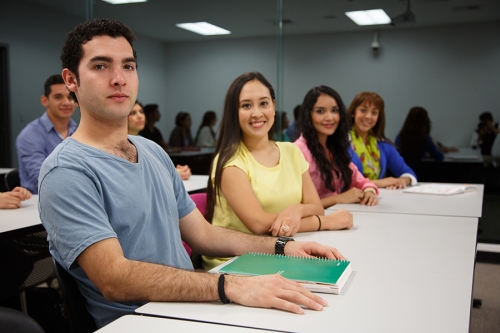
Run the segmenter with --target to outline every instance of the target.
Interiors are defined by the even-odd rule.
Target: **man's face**
[[[82,114],[86,112],[90,116],[98,121],[110,124],[120,120],[126,123],[126,119],[136,100],[138,88],[138,77],[136,67],[136,63],[131,45],[124,37],[113,38],[108,36],[96,36],[82,46],[83,50],[83,56],[79,64],[79,79],[73,81],[63,74],[70,90],[76,94]]]
[[[65,84],[55,84],[50,86],[50,92],[49,96],[42,95],[41,99],[41,103],[46,109],[50,119],[68,120],[73,114],[76,108],[76,104],[70,96],[70,94]]]

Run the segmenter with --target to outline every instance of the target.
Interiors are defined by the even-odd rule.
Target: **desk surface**
[[[98,330],[97,333],[132,333],[143,332],[154,333],[177,332],[203,332],[207,333],[258,332],[262,330],[249,328],[229,326],[197,322],[144,316],[134,315],[126,315]]]
[[[449,196],[418,194],[403,193],[403,190],[396,190],[380,189],[379,202],[377,206],[366,206],[358,204],[339,204],[328,208],[327,211],[334,211],[342,208],[352,212],[358,211],[361,212],[406,214],[427,215],[446,216],[481,217],[482,213],[482,208],[484,185],[480,184],[473,184],[478,189],[475,191]]]
[[[444,158],[443,162],[454,163],[483,163],[483,158],[480,149],[475,149],[475,150],[470,147],[457,147],[458,151],[456,152],[449,152],[444,154]],[[436,162],[433,158],[424,158],[423,162]]]
[[[21,207],[18,209],[0,209],[0,233],[6,233],[30,227],[37,226],[42,227],[40,217],[39,219],[38,204],[38,195],[32,195],[31,198],[21,203]]]
[[[172,152],[168,152],[168,155],[172,157],[178,157],[197,156],[211,154],[212,154],[216,151],[214,147],[202,147],[204,148],[200,148],[200,150],[196,151],[190,151]]]
[[[295,240],[313,240],[336,247],[352,261],[354,271],[340,295],[321,294],[330,304],[320,312],[308,310],[302,316],[272,309],[249,308],[233,304],[224,305],[219,302],[199,303],[149,303],[137,309],[137,313],[266,329],[284,330],[294,332],[317,332],[322,331],[341,332],[468,332],[470,315],[477,228],[477,218],[389,214],[375,214],[354,212],[354,227],[350,230],[295,234]]]
[[[189,192],[205,189],[207,188],[208,179],[208,175],[193,175],[187,180],[183,181],[186,191]]]
[[[0,175],[6,174],[11,171],[15,169],[13,168],[0,168]]]

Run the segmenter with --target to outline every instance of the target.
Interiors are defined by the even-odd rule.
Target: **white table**
[[[25,201],[21,202],[21,207],[18,209],[0,209],[0,234],[2,234],[22,229],[31,227],[38,226],[42,229],[41,221],[39,216],[38,207],[38,195],[32,195],[32,197]]]
[[[388,213],[426,215],[468,217],[481,217],[482,213],[482,208],[484,185],[480,184],[473,184],[478,189],[475,191],[449,196],[418,194],[403,193],[403,190],[396,190],[380,189],[380,193],[378,198],[379,202],[377,206],[366,206],[359,204],[340,204],[329,207],[326,211],[334,211],[342,208],[352,212]]]
[[[177,332],[203,332],[207,333],[258,332],[262,330],[255,330],[257,329],[229,326],[214,324],[180,320],[134,315],[126,315],[116,320],[97,331],[99,333],[134,333],[141,332],[154,333]]]
[[[0,168],[0,175],[4,175],[8,173],[13,170],[15,169],[13,168]]]
[[[208,175],[191,175],[191,177],[187,180],[183,181],[186,191],[189,192],[205,189],[207,188],[207,185],[209,177]]]
[[[224,305],[220,302],[200,303],[149,303],[137,309],[137,313],[266,329],[284,330],[294,332],[454,332],[468,332],[471,307],[471,298],[476,244],[477,218],[463,217],[433,216],[354,212],[355,225],[352,230],[306,233],[294,235],[296,240],[313,240],[336,247],[353,262],[354,271],[340,295],[322,295],[330,304],[320,312],[307,310],[303,316],[272,309],[249,308],[233,304]]]
[[[193,150],[177,152],[167,152],[169,156],[174,157],[185,157],[198,156],[212,154],[216,151],[214,147],[203,147],[199,149],[201,150]]]
[[[470,147],[457,147],[458,151],[456,152],[451,152],[444,154],[445,157],[443,161],[445,162],[460,163],[483,163],[483,157],[480,149],[475,149],[475,150]]]

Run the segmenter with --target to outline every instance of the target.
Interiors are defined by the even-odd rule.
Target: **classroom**
[[[153,1],[143,4],[114,5],[98,0],[4,0],[0,14],[0,47],[2,55],[6,102],[2,102],[0,150],[0,168],[18,168],[15,139],[29,122],[41,115],[43,108],[39,103],[43,83],[49,75],[61,72],[60,52],[66,33],[85,20],[94,17],[109,17],[123,22],[133,30],[137,38],[133,45],[138,54],[139,100],[145,104],[154,103],[159,105],[162,116],[155,126],[166,136],[174,129],[176,114],[180,111],[189,112],[193,121],[192,130],[197,129],[205,112],[214,109],[220,121],[224,106],[224,95],[234,78],[246,71],[258,71],[268,79],[277,92],[277,109],[286,111],[292,121],[294,107],[299,104],[310,87],[321,85],[330,86],[338,92],[346,105],[361,91],[376,91],[385,101],[385,135],[390,141],[395,139],[411,107],[421,106],[427,109],[432,123],[431,135],[434,140],[452,147],[468,147],[480,113],[490,111],[496,121],[500,118],[500,113],[494,101],[500,82],[500,44],[497,37],[500,26],[500,5],[495,1],[409,1],[416,22],[376,26],[356,26],[343,12],[382,7],[392,18],[407,11],[408,2],[395,0],[313,1],[290,0],[266,1]],[[231,30],[231,35],[206,37],[176,28],[175,23],[203,20]],[[487,188],[480,186],[481,202],[472,208],[474,214],[462,213],[457,217],[463,224],[463,232],[473,230],[482,214],[483,188],[486,200]],[[457,326],[445,328],[441,331],[470,330],[471,303],[457,311],[468,312]],[[370,224],[370,206],[358,211],[347,205],[340,207],[352,211],[361,226]],[[307,324],[291,319],[290,325],[259,328],[289,331],[306,331]],[[381,208],[373,224],[395,223],[390,215],[404,212],[387,213]],[[474,261],[476,236],[466,238],[473,250],[463,255]],[[432,214],[446,226],[454,225],[453,219]],[[253,315],[273,318],[262,310],[251,309]],[[391,194],[384,190],[379,201],[381,205]],[[343,305],[336,299],[327,299],[335,308]],[[296,238],[315,240],[312,232]],[[355,252],[346,240],[335,240]],[[72,118],[78,123],[81,115],[78,110]],[[355,293],[352,280],[346,292]],[[281,31],[276,23],[280,18],[283,22]],[[414,222],[418,212],[407,219]],[[460,205],[466,212],[467,202]],[[346,312],[347,319],[355,314]],[[463,278],[472,281],[473,275]],[[450,240],[450,247],[458,246]],[[288,317],[277,314],[284,321]],[[379,45],[373,48],[374,39]]]

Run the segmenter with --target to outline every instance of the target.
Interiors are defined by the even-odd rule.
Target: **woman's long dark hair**
[[[402,157],[408,162],[421,160],[424,150],[425,152],[426,137],[430,134],[431,124],[427,111],[421,107],[412,107],[410,110],[400,132],[400,152]]]
[[[202,122],[199,127],[196,134],[194,142],[196,146],[198,140],[199,134],[202,128],[206,126],[210,129],[211,134],[215,141],[215,133],[211,127],[212,122],[216,119],[216,114],[214,111],[208,110],[210,111],[206,111],[203,117]]]
[[[348,152],[349,142],[349,126],[347,117],[346,108],[339,94],[331,88],[326,86],[319,86],[310,89],[304,98],[301,108],[300,115],[300,119],[298,123],[299,129],[307,143],[307,146],[313,157],[321,173],[321,177],[326,188],[334,192],[338,190],[339,194],[343,189],[335,189],[333,183],[333,171],[342,180],[345,188],[349,189],[352,181],[352,171],[349,167],[351,160]],[[337,128],[333,134],[327,137],[326,143],[326,147],[332,155],[332,161],[330,161],[318,139],[317,133],[312,121],[311,114],[320,94],[325,94],[330,96],[335,99],[339,108],[340,121]]]
[[[215,155],[219,157],[215,166],[213,162],[210,171],[210,175],[207,186],[207,221],[212,222],[215,205],[220,193],[221,179],[223,168],[226,164],[236,153],[242,138],[242,132],[239,123],[239,100],[241,91],[244,85],[250,81],[257,80],[267,87],[274,103],[275,99],[275,93],[272,86],[263,75],[258,72],[246,72],[235,79],[228,89],[225,98],[223,115],[219,127],[219,136],[216,144]],[[267,136],[271,140],[274,136],[274,123]],[[214,181],[212,185],[211,176],[215,167]]]

